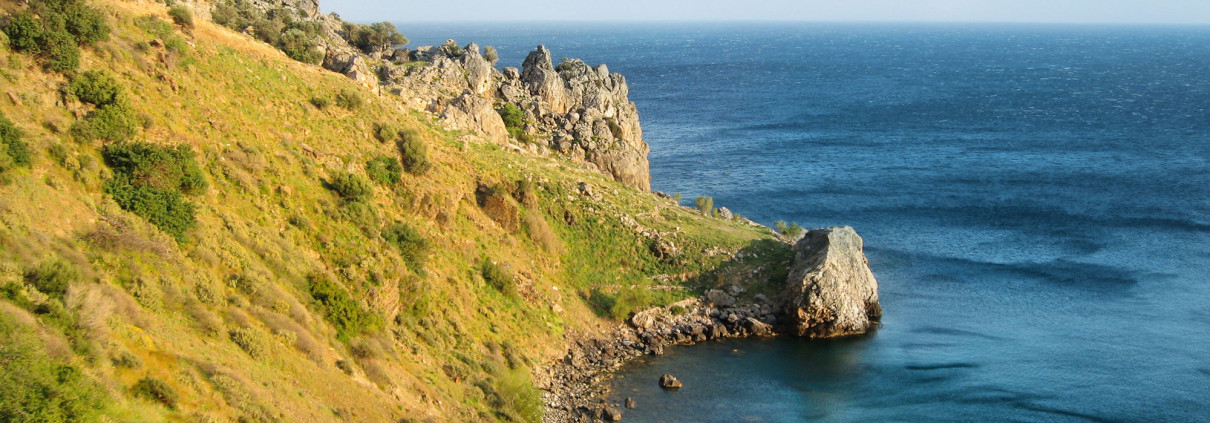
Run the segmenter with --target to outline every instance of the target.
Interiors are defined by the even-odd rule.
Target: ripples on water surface
[[[682,348],[629,365],[613,385],[617,397],[635,396],[640,408],[627,411],[625,421],[1210,421],[1210,65],[1210,28],[1168,27],[751,24],[531,25],[399,25],[416,43],[433,44],[450,37],[500,47],[501,65],[519,65],[528,51],[542,42],[558,57],[581,57],[591,64],[604,63],[627,77],[650,145],[654,189],[686,196],[712,195],[717,203],[765,224],[781,218],[811,227],[851,224],[865,237],[870,263],[881,284],[885,326],[873,336],[834,342],[809,342],[791,339],[730,341]],[[677,375],[687,386],[678,392],[661,392],[654,381],[665,371]]]

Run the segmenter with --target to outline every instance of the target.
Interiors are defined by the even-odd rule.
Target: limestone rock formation
[[[485,112],[484,103],[494,110],[509,102],[524,113],[524,127],[519,129],[528,137],[566,156],[586,163],[622,182],[642,190],[650,190],[649,147],[643,139],[636,106],[629,99],[629,88],[620,74],[611,74],[606,66],[590,67],[580,60],[565,60],[556,67],[551,60],[551,52],[542,45],[529,54],[520,69],[510,67],[498,72],[480,52],[480,47],[472,42],[464,48],[453,49],[457,44],[450,40],[441,47],[421,47],[408,53],[407,64],[384,63],[378,75],[388,91],[397,92],[412,106],[461,120],[456,128],[480,132],[494,143],[509,136]],[[486,101],[480,102],[466,97],[467,92]],[[447,112],[454,102],[460,103],[453,112]],[[468,113],[467,106],[475,106],[475,113]],[[332,66],[346,74],[345,66]]]
[[[877,323],[881,315],[876,281],[868,266],[868,261],[863,252],[863,241],[852,228],[847,226],[810,230],[794,247],[795,257],[781,301],[785,323],[790,333],[809,338],[833,338],[864,333]]]
[[[503,145],[507,144],[508,133],[504,123],[500,116],[493,108],[491,102],[467,89],[461,96],[449,102],[441,116],[442,121],[451,128],[470,131],[478,133],[494,144]]]
[[[523,63],[521,81],[531,94],[541,101],[545,109],[557,114],[567,114],[571,102],[563,80],[553,67],[550,51],[540,44],[537,49],[529,54]]]

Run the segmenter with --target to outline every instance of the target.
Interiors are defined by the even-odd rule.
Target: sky
[[[1210,24],[1210,0],[747,0],[441,0],[437,1],[345,0],[319,0],[322,12],[336,12],[346,20],[357,22],[374,22],[386,20],[400,22],[567,21],[814,21],[837,22],[1012,22],[1069,23]]]

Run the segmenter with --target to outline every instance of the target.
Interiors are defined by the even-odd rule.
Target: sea
[[[781,219],[810,228],[849,224],[864,237],[866,255],[879,282],[884,318],[872,335],[835,341],[735,340],[680,347],[627,364],[612,381],[612,402],[632,396],[638,407],[624,410],[625,422],[1185,422],[1210,421],[1210,27],[985,24],[714,23],[565,23],[397,24],[415,45],[439,45],[448,38],[498,47],[501,66],[520,66],[527,53],[542,43],[558,58],[581,58],[591,65],[604,63],[627,78],[649,145],[653,189],[685,197],[712,196],[715,204],[767,225]],[[665,372],[679,377],[686,387],[663,392],[656,381]]]

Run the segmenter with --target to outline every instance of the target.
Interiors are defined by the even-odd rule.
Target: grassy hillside
[[[0,421],[530,421],[540,418],[541,404],[528,372],[562,353],[568,333],[592,333],[638,308],[694,295],[729,278],[764,279],[785,259],[784,249],[762,228],[714,219],[625,186],[555,156],[509,151],[439,127],[433,118],[318,67],[297,62],[272,47],[197,18],[192,29],[173,24],[166,7],[154,3],[93,0],[110,30],[106,39],[82,45],[77,70],[52,70],[39,55],[14,51],[8,36],[0,35],[0,112],[18,133],[0,161]],[[98,117],[119,108],[128,115],[110,132]],[[29,6],[0,0],[0,13],[8,20]],[[751,251],[743,263],[722,263],[741,248]],[[27,164],[19,159],[18,143],[30,152]]]

